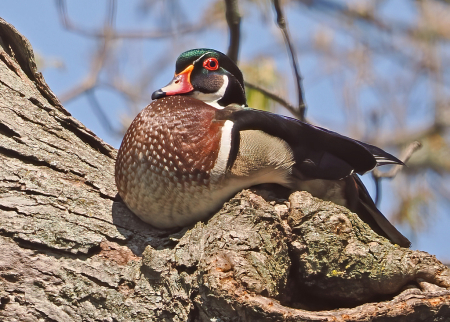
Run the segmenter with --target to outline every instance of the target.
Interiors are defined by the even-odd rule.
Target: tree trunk
[[[0,321],[313,321],[445,321],[450,318],[450,274],[448,269],[429,254],[398,247],[372,232],[358,217],[344,208],[314,198],[304,192],[295,192],[288,200],[274,198],[265,190],[240,192],[209,220],[178,232],[155,229],[141,221],[127,209],[116,195],[114,180],[114,164],[116,150],[98,138],[65,110],[37,71],[31,46],[11,25],[0,19],[0,253]]]

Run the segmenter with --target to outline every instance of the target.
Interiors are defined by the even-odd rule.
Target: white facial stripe
[[[193,62],[193,66],[194,65],[199,61],[206,55],[210,53],[211,53],[213,52],[208,52],[206,53],[201,56],[196,60]]]
[[[213,169],[211,171],[211,180],[213,181],[218,179],[222,177],[225,172],[228,161],[231,148],[231,139],[232,131],[234,124],[231,120],[227,120],[222,128],[222,132],[220,144],[220,148],[218,153],[216,162]]]
[[[219,109],[223,109],[224,107],[225,106],[221,106],[216,102],[219,100],[224,96],[229,80],[228,81],[228,76],[224,75],[223,76],[223,84],[220,89],[216,92],[212,93],[204,93],[197,91],[192,92],[190,95],[192,97],[202,101],[209,105],[213,106],[215,108]]]
[[[216,101],[222,98],[223,97],[228,86],[229,81],[228,76],[224,75],[223,76],[223,84],[220,89],[216,92],[216,94],[218,97],[218,99]]]

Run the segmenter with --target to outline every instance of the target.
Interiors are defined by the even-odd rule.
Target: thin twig
[[[419,141],[415,141],[411,143],[410,142],[409,146],[404,149],[401,154],[399,158],[403,163],[406,163],[416,151],[422,147],[422,145]],[[402,167],[402,165],[395,165],[395,166],[390,169],[390,170],[386,172],[382,172],[378,169],[374,169],[373,171],[373,175],[379,178],[391,178],[395,177]]]
[[[296,117],[300,119],[299,110],[294,106],[290,103],[285,100],[281,97],[255,84],[249,82],[244,80],[245,86],[258,91],[267,97],[273,100],[283,106],[287,109]]]
[[[305,121],[306,106],[304,102],[303,92],[302,87],[302,79],[299,70],[295,52],[294,48],[291,41],[287,27],[287,24],[283,14],[281,6],[279,0],[273,0],[273,2],[277,17],[277,23],[282,32],[290,54],[291,60],[297,83],[298,105],[298,112],[296,113],[301,121]]]
[[[200,23],[193,25],[189,25],[183,26],[183,28],[176,31],[171,30],[163,31],[136,31],[120,32],[110,29],[111,35],[107,35],[103,30],[93,30],[81,27],[75,24],[71,21],[67,12],[66,2],[63,0],[57,0],[58,13],[62,26],[67,30],[76,33],[85,37],[99,38],[124,39],[136,40],[147,39],[158,39],[171,37],[178,35],[197,32],[205,30],[205,27],[210,24],[216,22],[211,19],[202,20]],[[109,10],[113,10],[116,11],[116,5],[109,6]],[[110,15],[109,18],[113,18]]]
[[[240,43],[240,25],[241,17],[239,13],[238,2],[237,0],[225,0],[226,10],[226,18],[229,29],[230,34],[229,39],[229,45],[227,53],[227,56],[231,59],[237,64],[239,51]]]
[[[381,191],[380,179],[385,178],[391,178],[395,177],[402,168],[402,165],[396,164],[398,165],[393,166],[390,170],[386,172],[382,172],[376,168],[372,171],[372,177],[375,183],[376,194],[375,195],[375,203],[378,207],[380,201]],[[402,152],[399,158],[403,163],[406,163],[414,153],[422,147],[422,144],[418,141],[414,141],[407,146]]]
[[[93,88],[97,85],[99,76],[103,68],[108,54],[111,41],[106,38],[104,38],[92,60],[90,69],[87,77],[78,84],[71,89],[64,93],[59,96],[60,100],[65,103],[75,98],[89,90]]]
[[[108,27],[112,29],[114,28],[116,13],[116,0],[110,0],[108,4],[108,14],[107,21],[105,25],[110,26]]]
[[[108,116],[106,115],[96,97],[93,89],[86,91],[88,101],[89,101],[92,108],[98,119],[105,129],[113,135],[116,136],[121,133],[120,131],[115,129],[109,120]]]

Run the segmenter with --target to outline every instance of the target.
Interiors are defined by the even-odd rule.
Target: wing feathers
[[[403,164],[400,160],[379,148],[347,137],[326,129],[308,124],[292,118],[275,114],[269,112],[245,108],[235,105],[231,105],[216,112],[216,119],[220,120],[227,119],[234,121],[234,131],[253,130],[261,130],[273,136],[278,137],[287,142],[293,151],[296,164],[295,166],[303,176],[313,178],[334,180],[341,179],[355,173],[363,174],[377,166],[387,164]]]
[[[390,164],[397,164],[404,165],[404,163],[400,160],[396,158],[396,157],[377,147],[369,144],[358,141],[359,143],[365,147],[368,151],[372,153],[377,162],[377,166],[385,165]]]

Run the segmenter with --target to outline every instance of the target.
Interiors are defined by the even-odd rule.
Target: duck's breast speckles
[[[214,121],[215,109],[204,103],[188,97],[171,96],[154,101],[141,112],[132,123],[124,137],[118,156],[116,164],[116,181],[120,194],[130,208],[136,213],[157,211],[158,207],[166,209],[165,212],[180,212],[173,207],[189,207],[185,204],[176,205],[175,199],[184,198],[182,194],[189,195],[194,200],[196,196],[210,187],[211,171],[214,167],[220,146],[221,130],[223,123]],[[170,206],[166,205],[171,199]]]

